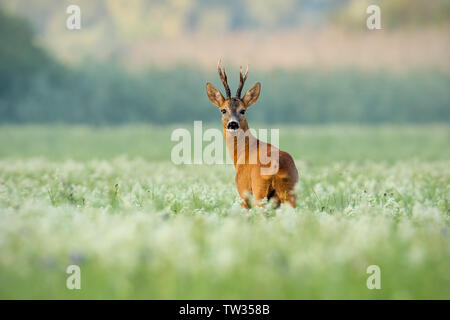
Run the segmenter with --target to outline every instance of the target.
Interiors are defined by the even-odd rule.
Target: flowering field
[[[0,127],[0,298],[148,298],[153,299],[188,298],[219,299],[223,298],[278,299],[357,298],[379,299],[404,298],[450,298],[450,206],[450,129],[448,125],[397,127],[288,127],[280,129],[280,146],[294,156],[300,174],[297,208],[265,209],[264,214],[258,209],[247,211],[241,208],[234,184],[234,171],[231,165],[173,165],[170,160],[170,128],[130,127],[106,128],[29,126],[25,127]],[[67,266],[75,264],[81,267],[81,290],[66,289]],[[381,289],[369,290],[366,285],[369,265],[379,265]]]

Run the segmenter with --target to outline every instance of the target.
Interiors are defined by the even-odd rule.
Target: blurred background
[[[450,230],[450,0],[125,0],[0,0],[0,299],[48,299],[125,298],[182,299],[450,299]],[[170,140],[173,129],[182,127],[193,132],[193,120],[203,120],[203,127],[222,128],[220,111],[210,103],[204,87],[208,81],[224,92],[215,66],[221,56],[234,95],[239,81],[239,66],[251,65],[245,91],[258,81],[263,85],[259,101],[246,112],[251,128],[279,128],[279,146],[295,159],[300,176],[296,189],[298,208],[269,209],[264,217],[259,210],[241,211],[232,165],[176,165],[170,161],[175,141]],[[82,290],[67,290],[65,269],[73,263],[82,267]],[[367,269],[371,265],[381,266],[382,290],[367,290]],[[381,8],[381,30],[368,30],[366,8],[373,3]],[[68,6],[76,4],[81,8],[81,30],[67,29]],[[214,142],[203,141],[203,152]]]
[[[184,123],[196,120],[218,122],[219,115],[206,96],[205,84],[208,80],[222,90],[215,64],[220,56],[227,71],[232,92],[236,90],[240,65],[251,64],[246,88],[260,80],[262,84],[262,93],[259,101],[247,118],[255,123],[290,123],[294,124],[339,123],[413,123],[446,122],[450,120],[450,36],[450,1],[446,0],[352,0],[294,0],[240,1],[172,0],[166,1],[126,0],[70,0],[0,0],[0,122],[4,124],[47,123],[98,124],[148,123],[157,124]],[[368,30],[366,26],[366,7],[371,4],[380,5],[382,30]],[[76,3],[81,9],[81,30],[67,30],[66,25],[66,7]]]

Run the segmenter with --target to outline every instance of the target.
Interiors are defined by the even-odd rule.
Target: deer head
[[[241,66],[240,71],[240,83],[235,97],[231,97],[230,90],[227,81],[227,76],[224,69],[220,67],[220,59],[217,66],[219,75],[224,86],[226,95],[225,99],[220,91],[208,82],[206,86],[206,90],[209,98],[212,103],[219,108],[222,114],[222,121],[224,129],[232,132],[241,129],[245,131],[248,129],[248,124],[245,115],[247,108],[256,102],[259,96],[261,87],[260,83],[258,82],[244,94],[244,95],[241,99],[241,93],[248,74],[248,65],[244,76]]]

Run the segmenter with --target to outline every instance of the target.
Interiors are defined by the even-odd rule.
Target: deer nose
[[[230,121],[229,123],[228,121],[227,128],[228,129],[235,130],[239,128],[239,125],[237,121]]]

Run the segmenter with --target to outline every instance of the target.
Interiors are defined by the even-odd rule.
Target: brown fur
[[[237,96],[233,98],[230,95],[226,77],[225,70],[220,70],[220,61],[217,69],[226,89],[227,97],[223,97],[219,90],[209,83],[206,86],[206,91],[211,102],[222,110],[222,121],[226,144],[230,156],[233,160],[236,171],[235,181],[239,195],[243,201],[242,206],[248,209],[250,206],[249,197],[252,193],[256,205],[260,206],[263,198],[273,201],[277,207],[280,203],[288,202],[294,208],[296,204],[296,196],[294,192],[294,187],[298,180],[298,171],[292,158],[288,153],[281,151],[275,147],[259,140],[250,133],[248,124],[244,114],[248,107],[255,103],[259,96],[261,87],[260,83],[258,82],[246,92],[243,98],[240,98],[240,93],[247,76],[247,72],[244,77],[241,70],[240,77],[241,81],[237,92]],[[259,151],[261,147],[266,147],[268,158],[275,151],[279,152],[278,161],[272,159],[270,163],[265,164],[261,163],[260,155]],[[230,120],[236,120],[239,124],[239,129],[235,132],[231,132],[227,130],[227,126]],[[274,173],[265,175],[261,173],[261,169],[271,167],[277,169]],[[238,144],[239,139],[245,139],[245,144],[242,143]],[[257,159],[252,162],[249,159]]]

